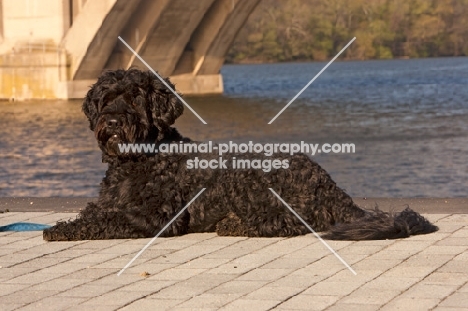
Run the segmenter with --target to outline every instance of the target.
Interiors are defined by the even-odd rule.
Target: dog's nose
[[[107,121],[107,127],[112,128],[117,128],[118,126],[119,125],[117,120],[115,119],[110,119],[108,120]]]

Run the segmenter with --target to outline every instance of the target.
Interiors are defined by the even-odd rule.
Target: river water
[[[222,68],[225,90],[224,95],[185,97],[187,101],[208,124],[204,125],[187,109],[175,125],[183,135],[199,140],[274,143],[278,142],[339,143],[355,143],[355,154],[322,154],[312,157],[327,170],[338,184],[353,196],[366,197],[466,197],[468,189],[468,58],[441,58],[437,59],[335,62],[296,100],[271,125],[267,124],[327,63],[297,63],[242,65],[227,65]],[[106,169],[93,135],[81,110],[81,100],[64,101],[0,102],[0,196],[97,196],[99,184]]]

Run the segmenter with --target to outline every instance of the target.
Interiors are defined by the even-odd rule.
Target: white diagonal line
[[[153,73],[153,74],[157,76],[160,81],[172,92],[173,92],[176,97],[183,102],[186,107],[194,114],[198,117],[201,122],[206,125],[207,124],[195,111],[195,110],[190,107],[175,90],[171,88],[161,76],[154,70],[139,56],[137,52],[132,49],[119,35],[118,38],[136,57]]]
[[[326,70],[331,63],[336,60],[344,50],[346,50],[353,42],[356,38],[357,37],[354,37],[334,58],[328,62],[326,66],[305,86],[299,92],[296,96],[292,98],[286,106],[267,124],[270,124],[274,122],[276,118],[278,118],[280,114],[284,112],[305,90]]]
[[[201,195],[202,193],[206,188],[203,188],[183,209],[168,223],[159,231],[157,235],[148,242],[138,254],[134,256],[134,258],[116,275],[119,276],[138,258],[160,235],[163,232],[187,209],[189,205],[193,203],[197,197]]]
[[[305,226],[323,243],[340,261],[355,275],[357,275],[357,273],[343,260],[341,256],[338,255],[336,251],[335,251],[317,234],[300,216],[271,188],[268,189],[288,208]]]

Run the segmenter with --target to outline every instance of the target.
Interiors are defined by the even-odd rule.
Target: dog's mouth
[[[117,156],[123,153],[124,152],[120,149],[124,146],[121,145],[125,143],[122,140],[117,134],[112,134],[107,140],[105,144],[105,148],[109,156]]]

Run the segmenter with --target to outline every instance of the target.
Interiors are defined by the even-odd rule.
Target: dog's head
[[[119,154],[118,143],[153,143],[163,140],[170,131],[170,127],[183,112],[183,104],[151,71],[141,71],[137,69],[124,70],[106,71],[98,79],[88,92],[82,108],[89,121],[91,131],[93,131],[103,153],[108,156],[115,156]],[[174,90],[174,85],[166,78],[166,82]]]

